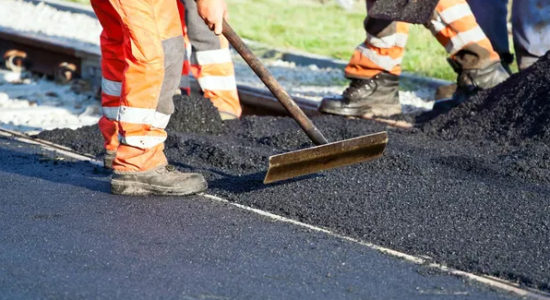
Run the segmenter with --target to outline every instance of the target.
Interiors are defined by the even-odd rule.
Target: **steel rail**
[[[23,65],[30,71],[58,78],[63,72],[72,71],[72,77],[84,79],[97,89],[100,87],[101,78],[100,55],[99,49],[80,45],[73,45],[68,42],[30,33],[24,33],[0,27],[0,53],[5,57],[9,51],[17,50],[17,53],[24,53]],[[264,89],[238,83],[237,88],[245,116],[246,115],[289,115],[286,110],[271,92]],[[322,114],[318,111],[319,101],[308,98],[291,95],[296,104],[309,116]],[[410,128],[410,124],[386,119],[370,119],[377,122],[383,123],[391,127]],[[200,90],[197,81],[193,79],[192,88],[195,92]],[[62,68],[67,64],[74,65],[75,70],[66,70]],[[71,78],[61,78],[61,82],[65,80]]]
[[[7,55],[9,51],[17,50],[17,53],[24,53],[23,64],[27,70],[54,77],[58,76],[63,65],[70,64],[76,66],[73,76],[89,81],[93,87],[99,88],[101,80],[100,57],[99,49],[90,47],[83,47],[79,45],[73,45],[68,42],[30,33],[25,33],[4,28],[0,28],[0,51],[4,59],[8,59]],[[268,90],[240,84],[237,88],[245,114],[276,115],[287,115],[286,110]],[[320,114],[317,112],[319,103],[314,100],[301,97],[292,96],[296,103],[309,115]],[[196,80],[193,84],[195,90],[199,89]]]

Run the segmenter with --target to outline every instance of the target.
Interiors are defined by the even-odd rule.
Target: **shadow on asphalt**
[[[194,172],[198,172],[207,175],[207,173],[213,174],[208,178],[208,184],[210,189],[217,189],[236,194],[240,193],[244,193],[262,190],[269,188],[273,188],[282,185],[294,182],[298,182],[307,179],[318,177],[324,175],[314,174],[306,175],[268,184],[264,184],[263,181],[267,171],[262,171],[244,175],[235,175],[224,172],[218,169],[206,168],[198,168],[182,163],[172,163],[176,166]]]
[[[0,171],[46,180],[52,182],[82,187],[92,191],[109,193],[110,189],[108,177],[110,173],[104,170],[87,162],[79,161],[68,161],[63,159],[63,157],[50,152],[45,151],[41,153],[30,153],[28,149],[20,151],[13,149],[0,149]]]

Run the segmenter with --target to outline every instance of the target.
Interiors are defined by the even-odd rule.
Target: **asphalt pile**
[[[104,151],[104,141],[97,125],[83,126],[77,130],[65,129],[55,129],[53,130],[40,132],[36,137],[40,139],[67,146],[80,153],[85,154],[91,154],[95,156],[103,155]]]
[[[174,96],[174,112],[166,129],[169,132],[204,134],[217,134],[224,133],[225,129],[221,119],[215,107],[206,99],[183,96]],[[80,153],[91,154],[97,156],[101,155],[105,152],[103,146],[104,141],[96,124],[89,126],[85,126],[77,130],[65,129],[56,129],[39,133],[37,138],[68,146]]]
[[[511,95],[492,105],[503,113],[512,106],[513,93],[506,90],[527,76],[538,88],[525,88],[525,102],[534,101],[538,103],[537,112],[547,111],[539,97],[545,97],[536,66],[534,75],[522,74],[513,77],[504,85],[478,97],[449,113],[447,122],[442,115],[413,130],[394,129],[375,122],[324,115],[313,118],[314,122],[330,141],[336,141],[385,130],[389,131],[389,143],[384,157],[374,161],[267,185],[262,184],[270,155],[313,146],[292,118],[248,116],[238,120],[220,122],[213,110],[205,108],[201,111],[208,116],[190,118],[184,110],[211,105],[207,100],[196,97],[175,97],[177,112],[172,119],[166,144],[166,153],[171,163],[182,170],[202,172],[209,182],[209,192],[236,202],[332,230],[336,232],[412,254],[429,257],[437,262],[468,271],[491,275],[518,282],[524,285],[550,291],[550,149],[543,131],[519,129],[520,119],[514,122],[514,132],[525,132],[525,143],[522,136],[503,141],[499,136],[506,136],[510,130],[486,132],[509,119],[490,111],[489,102],[496,102],[491,96]],[[102,142],[97,128],[89,127],[74,131],[62,130],[41,133],[39,137],[72,147],[81,152],[101,155],[102,149],[90,141]],[[486,111],[486,118],[499,118],[500,121],[477,122],[478,111]],[[475,105],[481,109],[472,114],[458,115],[467,105]],[[452,129],[452,116],[461,118],[460,129]],[[521,106],[527,118],[529,105]],[[537,120],[524,125],[535,128]],[[487,126],[482,130],[474,130],[478,126]]]
[[[174,99],[175,112],[172,114],[171,119],[166,129],[169,132],[208,134],[218,134],[224,132],[223,124],[216,108],[208,100],[198,97],[176,96]]]
[[[422,129],[431,135],[449,140],[460,139],[478,140],[483,139],[489,139],[504,144],[521,144],[526,142],[537,141],[550,144],[550,51],[535,64],[522,72],[514,74],[505,82],[495,88],[478,93],[462,105],[445,114],[439,115],[429,122],[422,125]]]

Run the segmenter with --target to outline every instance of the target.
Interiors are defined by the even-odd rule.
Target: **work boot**
[[[111,193],[121,195],[175,195],[179,196],[197,193],[207,189],[207,182],[201,174],[195,173],[184,173],[177,171],[172,165],[167,165],[143,172],[115,172],[112,177],[111,182]]]
[[[509,78],[509,74],[500,62],[495,62],[487,67],[480,69],[468,69],[462,70],[458,73],[457,82],[457,91],[461,90],[467,92],[477,92],[477,91],[491,88],[499,84]]]
[[[116,154],[116,151],[113,151],[107,150],[103,158],[104,168],[107,169],[112,169],[113,167],[113,162],[115,158]]]
[[[456,106],[465,101],[479,91],[482,90],[491,88],[505,81],[510,75],[502,65],[500,62],[496,62],[484,68],[474,69],[462,69],[451,60],[448,60],[458,74],[457,81],[457,88],[451,99],[446,99],[434,102],[433,110],[447,110]]]
[[[348,88],[343,92],[342,96],[335,98],[324,98],[319,109],[322,112],[346,116],[389,116],[401,113],[401,106],[399,100],[399,80],[398,76],[383,72],[369,79],[352,79]]]

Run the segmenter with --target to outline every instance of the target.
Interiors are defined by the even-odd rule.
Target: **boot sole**
[[[111,180],[111,193],[117,195],[145,196],[146,195],[173,196],[182,196],[194,194],[201,192],[206,190],[208,186],[206,181],[202,181],[198,186],[191,188],[175,188],[145,184],[141,182],[134,182]]]
[[[326,107],[320,106],[319,111],[332,114],[346,116],[350,116],[361,117],[365,116],[370,117],[375,117],[377,116],[382,117],[386,117],[395,115],[403,113],[400,105],[378,105],[374,107],[362,108],[336,108]]]
[[[366,113],[361,116],[370,117],[388,117],[401,114],[402,112],[401,105],[387,105],[381,104],[383,105],[378,105],[373,107]]]
[[[359,117],[367,113],[372,110],[369,108],[338,108],[324,107],[322,104],[319,110],[319,111],[332,114],[346,116],[355,116]]]

